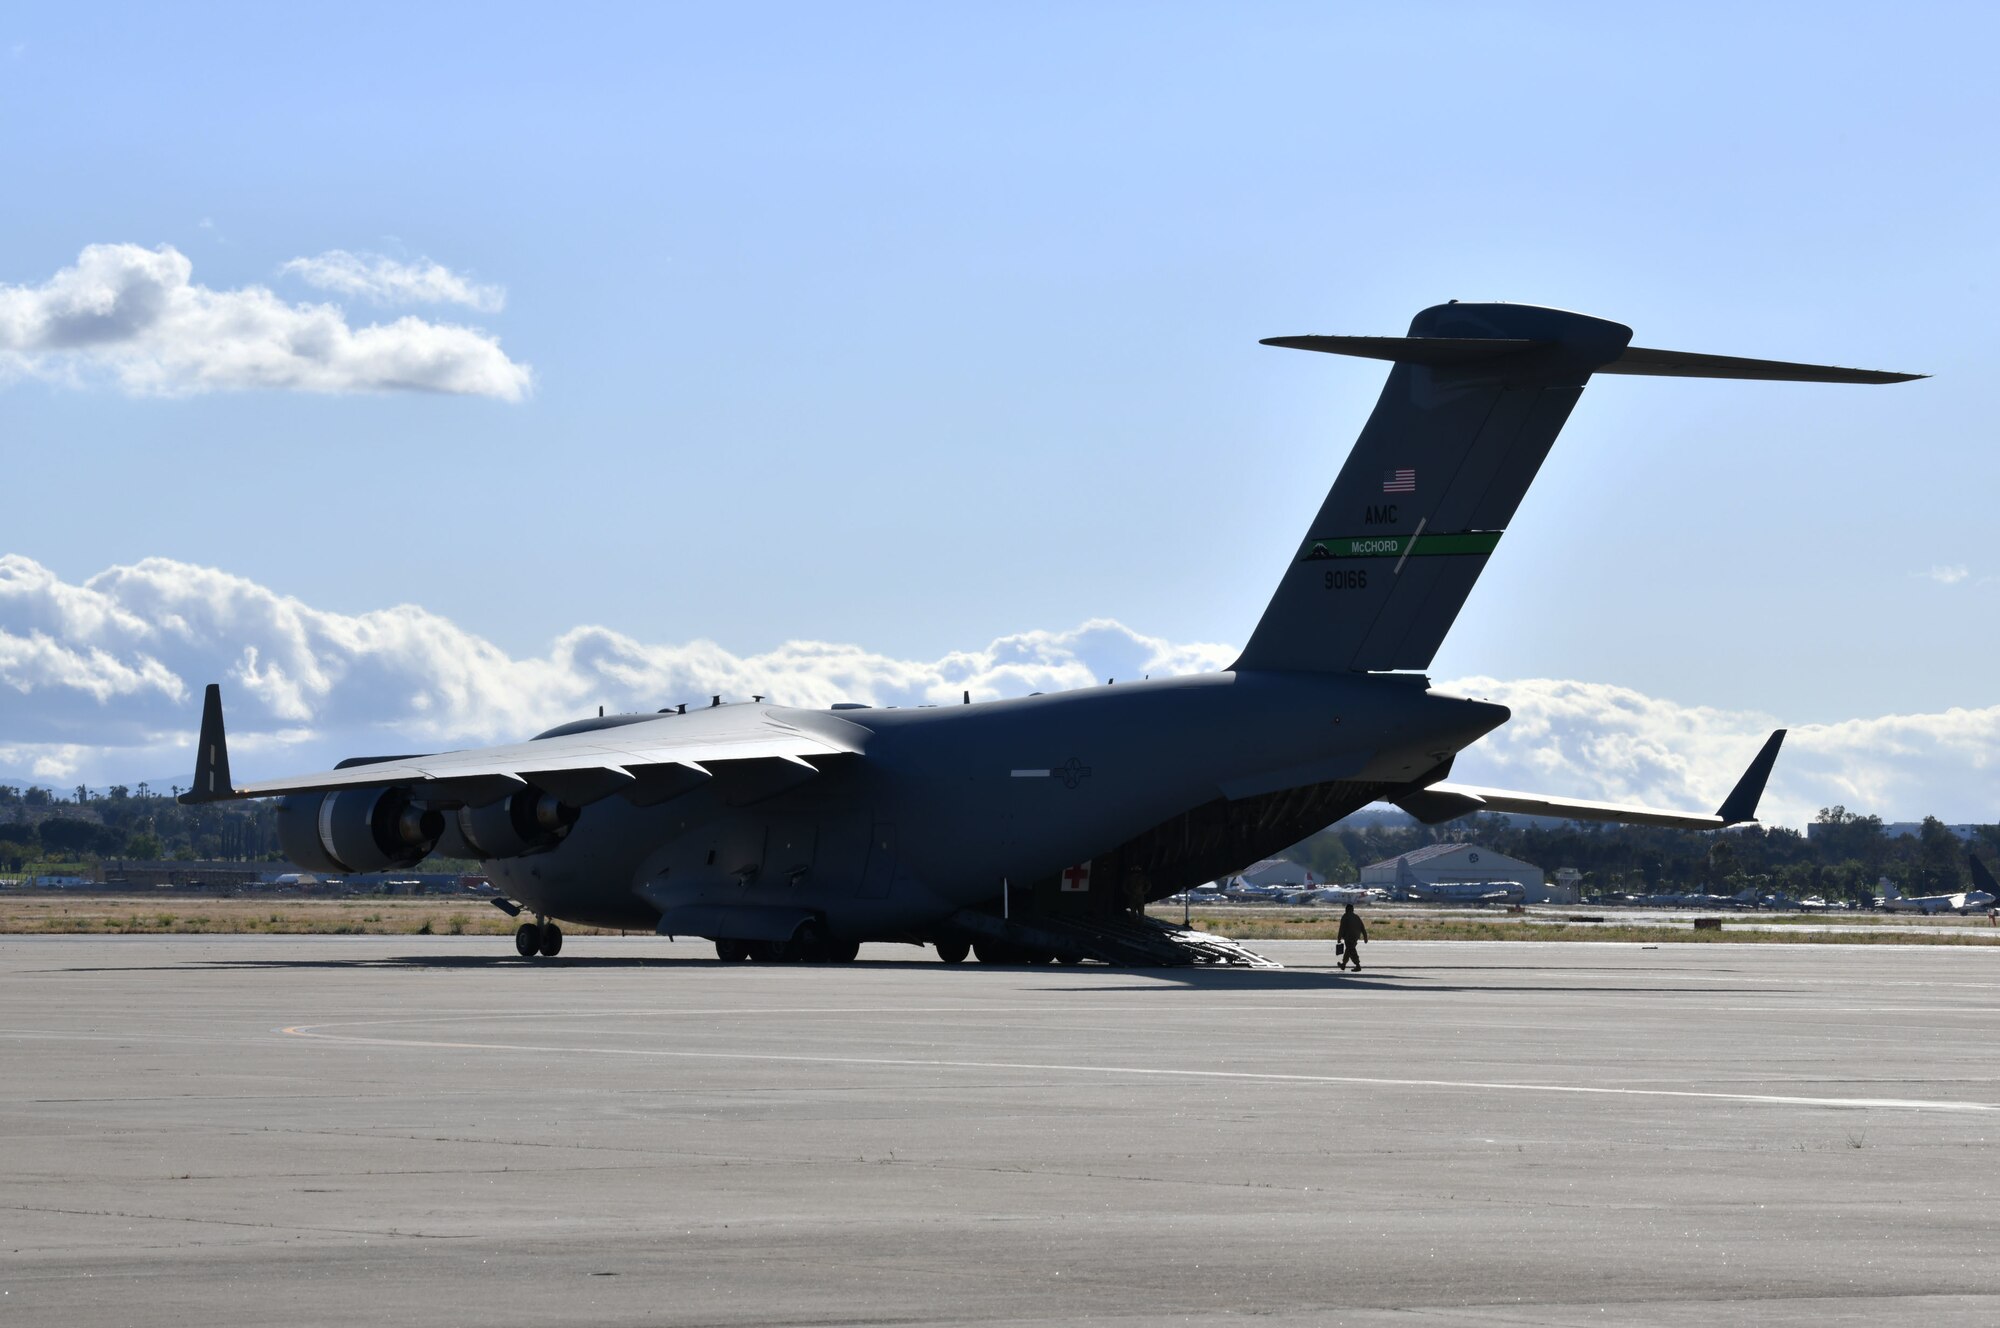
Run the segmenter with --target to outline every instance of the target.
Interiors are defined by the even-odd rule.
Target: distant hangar
[[[1492,881],[1515,881],[1522,886],[1530,903],[1577,903],[1575,887],[1549,885],[1542,868],[1474,843],[1431,844],[1366,866],[1360,869],[1360,885],[1395,891],[1409,887]]]

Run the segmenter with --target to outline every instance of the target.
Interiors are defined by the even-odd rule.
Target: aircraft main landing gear
[[[724,962],[795,963],[851,963],[858,955],[859,941],[833,939],[815,922],[804,927],[790,940],[779,941],[720,938],[714,942],[718,958]]]
[[[948,964],[959,964],[964,962],[971,949],[970,943],[962,939],[955,940],[941,940],[934,943],[938,959]]]
[[[545,957],[554,957],[560,953],[563,940],[561,929],[556,924],[544,921],[540,923],[522,923],[514,934],[517,953],[524,958],[533,958],[538,954]]]

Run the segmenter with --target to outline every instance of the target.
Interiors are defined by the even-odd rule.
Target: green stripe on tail
[[[1472,531],[1408,536],[1397,535],[1324,537],[1310,541],[1302,561],[1347,558],[1394,558],[1454,555],[1487,555],[1495,549],[1502,531]]]

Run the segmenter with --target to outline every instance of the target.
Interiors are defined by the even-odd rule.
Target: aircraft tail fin
[[[1968,853],[1969,868],[1972,881],[1975,889],[2000,898],[2000,882],[1996,882],[1995,877],[1975,853]]]
[[[1235,668],[1316,671],[1413,670],[1427,668],[1593,372],[1863,383],[1906,381],[1911,375],[1631,348],[1631,329],[1613,322],[1539,306],[1453,303],[1420,311],[1405,337],[1292,336],[1267,339],[1264,344],[1393,362],[1384,390]]]
[[[1900,889],[1894,881],[1884,875],[1878,882],[1884,900],[1896,900],[1902,897]]]

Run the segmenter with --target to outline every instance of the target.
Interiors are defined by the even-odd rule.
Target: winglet
[[[233,791],[230,773],[219,685],[211,683],[206,689],[193,784],[178,800],[184,805],[227,799]]]
[[[1757,808],[1787,731],[1781,728],[1774,731],[1716,813],[1724,826],[1755,821]]]

